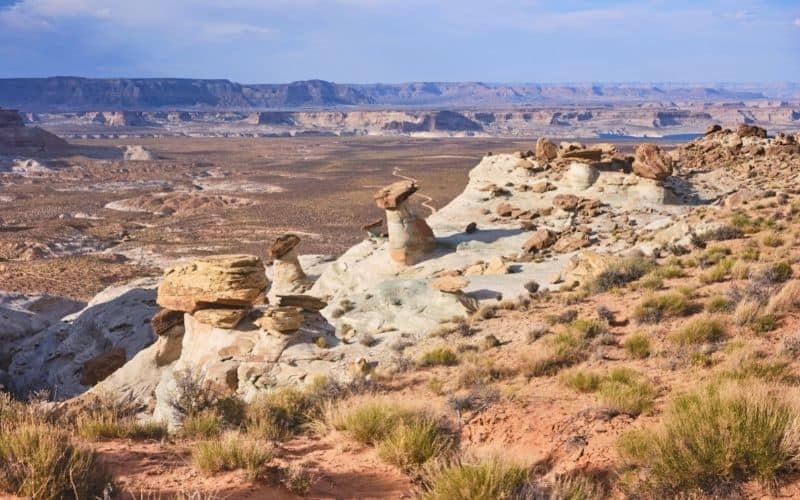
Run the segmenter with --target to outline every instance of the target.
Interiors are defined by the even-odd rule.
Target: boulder
[[[714,124],[709,126],[708,127],[703,135],[707,136],[717,132],[721,131],[722,129],[721,125],[717,124]]]
[[[163,309],[153,316],[150,321],[152,330],[154,334],[160,336],[165,335],[172,329],[177,326],[183,326],[184,320],[184,313],[180,311],[175,311],[167,309]]]
[[[569,185],[575,189],[582,190],[589,188],[596,182],[599,176],[599,171],[593,166],[585,163],[573,162],[565,174],[564,179]]]
[[[541,137],[536,141],[535,154],[535,158],[540,161],[548,162],[557,158],[558,154],[558,146],[546,138]]]
[[[273,307],[266,308],[261,317],[257,318],[254,323],[265,330],[283,333],[290,333],[299,329],[303,324],[304,319],[302,307],[286,306]]]
[[[128,145],[123,155],[123,159],[127,161],[151,161],[155,160],[155,156],[147,149],[140,145]]]
[[[764,128],[753,125],[744,124],[740,124],[736,130],[736,135],[741,138],[750,137],[767,138],[767,132]]]
[[[178,265],[166,271],[163,282],[158,288],[157,303],[164,308],[191,313],[203,308],[211,308],[217,306],[226,306],[249,307],[262,296],[268,283],[263,263],[259,257],[252,255],[222,255],[198,258],[187,264]]]
[[[433,289],[448,293],[460,293],[462,289],[468,286],[469,282],[467,279],[460,276],[442,276],[431,281],[428,286]]]
[[[578,196],[570,194],[559,194],[554,197],[552,201],[553,206],[564,211],[571,212],[576,211],[580,204],[581,200]]]
[[[634,161],[632,167],[635,174],[641,177],[661,181],[672,175],[672,158],[661,148],[656,145],[647,143],[639,145],[635,150]]]
[[[547,249],[555,243],[557,238],[556,234],[550,230],[545,228],[540,228],[533,233],[529,239],[524,242],[522,248],[525,253],[533,253]]]

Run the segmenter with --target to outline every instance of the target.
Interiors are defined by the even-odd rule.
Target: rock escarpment
[[[0,147],[17,149],[21,148],[42,150],[43,149],[60,148],[67,147],[68,143],[55,135],[37,127],[26,127],[21,115],[15,110],[4,109],[0,109]]]

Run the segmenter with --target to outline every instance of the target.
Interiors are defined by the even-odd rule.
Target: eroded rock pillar
[[[419,189],[413,181],[400,181],[384,188],[377,193],[374,198],[378,207],[386,210],[389,251],[390,257],[397,262],[409,265],[417,263],[429,252],[435,247],[435,238],[433,232],[424,219],[416,214],[412,208],[407,203],[410,196]]]

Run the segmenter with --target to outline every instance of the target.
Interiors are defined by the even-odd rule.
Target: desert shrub
[[[787,356],[793,359],[800,357],[800,335],[796,335],[789,337],[785,338],[783,342],[782,353]]]
[[[337,430],[345,432],[357,441],[366,444],[374,445],[385,439],[400,423],[411,420],[415,414],[413,410],[397,404],[381,400],[369,400],[352,407],[341,406],[330,409],[325,417],[329,426]]]
[[[658,273],[654,272],[650,272],[639,280],[638,284],[641,288],[653,291],[663,288],[664,283],[662,277]]]
[[[675,264],[668,264],[667,266],[661,267],[654,271],[654,274],[664,279],[671,279],[683,277],[685,273],[681,265]]]
[[[322,414],[323,407],[327,401],[341,397],[346,390],[342,387],[325,377],[317,377],[301,389],[290,387],[285,387],[271,393],[257,397],[247,408],[245,416],[245,425],[248,433],[270,440],[279,441],[287,439],[300,431],[306,425],[315,420],[319,419]]]
[[[791,280],[782,287],[779,292],[770,298],[765,310],[769,314],[773,314],[782,315],[795,310],[800,306],[800,280]]]
[[[418,363],[420,367],[441,366],[450,366],[458,364],[458,358],[457,354],[447,347],[437,347],[423,354]]]
[[[167,436],[168,431],[166,423],[149,420],[141,420],[137,418],[138,407],[134,402],[109,394],[99,394],[84,400],[79,410],[72,420],[78,435],[90,440],[113,439],[161,439]]]
[[[699,278],[702,283],[707,284],[716,283],[726,281],[733,265],[733,260],[725,258],[719,261],[715,264],[707,271],[699,275]]]
[[[649,272],[654,266],[652,260],[642,256],[639,255],[620,258],[610,263],[605,270],[604,270],[586,282],[585,289],[591,293],[601,293],[616,287],[620,287],[625,285],[640,278]]]
[[[733,277],[737,279],[747,279],[750,275],[750,267],[747,263],[742,260],[737,260],[732,266],[730,271]]]
[[[784,244],[784,240],[780,236],[780,235],[774,232],[770,232],[763,238],[762,242],[765,246],[770,247],[778,247]]]
[[[223,430],[225,425],[220,414],[215,409],[206,409],[196,413],[185,417],[181,424],[181,435],[190,439],[205,438],[209,438],[220,434]]]
[[[205,473],[213,473],[241,469],[246,470],[252,478],[257,478],[263,475],[267,463],[271,460],[273,455],[271,450],[260,443],[237,433],[231,433],[220,438],[198,442],[192,448],[192,460],[196,468]]]
[[[644,298],[635,308],[633,314],[634,319],[640,323],[658,323],[667,318],[682,316],[691,312],[692,305],[685,294],[673,292],[669,292],[658,295],[652,295]]]
[[[546,495],[541,497],[551,500],[602,500],[608,497],[603,487],[595,480],[583,474],[572,473],[558,475],[547,490]]]
[[[558,314],[554,314],[546,315],[545,318],[548,324],[552,325],[561,324],[567,324],[572,322],[576,320],[578,316],[578,311],[574,309],[566,309]]]
[[[480,461],[466,462],[455,462],[434,468],[428,471],[424,480],[425,490],[420,497],[426,500],[510,500],[516,498],[526,484],[529,475],[527,470],[520,466],[503,461],[499,457]]]
[[[552,336],[545,341],[540,351],[530,359],[524,360],[522,372],[528,377],[533,377],[553,375],[561,369],[582,361],[586,356],[587,342],[585,338],[579,334],[571,331],[565,331]]]
[[[186,369],[175,373],[176,386],[173,392],[169,396],[169,405],[182,417],[195,415],[203,411],[214,407],[217,396],[205,382],[204,377],[202,373],[195,372],[187,368]]]
[[[8,421],[0,422],[0,491],[6,491],[19,496],[38,499],[89,498],[101,495],[108,478],[92,450],[76,446],[67,432],[45,423],[27,423],[19,425],[9,425]]]
[[[733,315],[734,321],[738,326],[745,326],[753,324],[759,316],[761,309],[761,303],[757,300],[749,299],[745,299],[737,305]]]
[[[792,265],[785,261],[780,261],[771,264],[764,269],[762,278],[770,283],[783,283],[789,280],[792,275]]]
[[[722,313],[729,312],[733,305],[730,299],[723,295],[717,295],[712,297],[706,302],[705,306],[705,310],[710,313]]]
[[[598,391],[602,405],[615,413],[620,413],[629,415],[634,417],[649,410],[653,406],[654,393],[653,389],[649,383],[639,377],[630,378],[626,377],[615,379],[612,372],[608,379],[601,383]]]
[[[587,393],[595,392],[603,380],[603,376],[598,373],[581,369],[573,369],[562,372],[558,380],[564,385],[577,391]]]
[[[761,384],[728,382],[723,384],[713,384],[694,393],[676,398],[662,424],[655,429],[624,434],[617,444],[622,457],[630,464],[644,468],[651,488],[663,494],[671,494],[701,490],[712,492],[724,486],[743,481],[758,480],[766,486],[773,485],[780,475],[795,468],[800,447],[797,411],[789,399]]]
[[[720,378],[727,379],[741,380],[752,379],[758,379],[769,382],[794,383],[797,378],[791,371],[791,365],[788,361],[781,359],[766,359],[766,357],[757,353],[745,352],[730,360],[728,369],[723,370],[720,374]]]
[[[751,262],[758,261],[760,257],[760,252],[757,241],[752,240],[744,247],[739,254],[739,257],[744,261],[749,261]]]
[[[395,465],[408,472],[412,471],[423,465],[429,460],[444,457],[454,450],[454,442],[452,437],[442,429],[441,425],[432,416],[421,414],[403,421],[378,444],[378,452],[380,457],[388,463]]]
[[[607,332],[608,326],[606,322],[602,320],[580,318],[571,322],[568,326],[569,331],[574,332],[578,335],[588,339],[593,338]]]
[[[715,246],[707,249],[700,255],[698,259],[701,266],[704,267],[710,267],[720,262],[732,253],[731,249],[726,246]]]
[[[648,337],[642,334],[633,334],[624,340],[622,346],[632,358],[641,359],[648,357],[650,354],[650,343]]]
[[[716,241],[721,241],[741,238],[745,235],[741,228],[731,225],[722,225],[717,227],[699,235],[699,239],[703,242]]]
[[[777,327],[778,322],[776,317],[771,314],[764,314],[757,316],[750,326],[754,333],[764,333],[775,330]]]
[[[302,497],[306,495],[312,486],[313,479],[308,470],[303,467],[298,467],[290,466],[282,470],[281,477],[281,482],[289,492]]]
[[[721,320],[711,317],[700,317],[689,321],[681,328],[669,336],[669,340],[675,344],[682,347],[692,346],[702,344],[708,342],[715,342],[721,340],[726,336],[727,330],[724,324]]]
[[[518,369],[511,365],[498,363],[492,359],[486,357],[472,356],[461,366],[457,379],[457,386],[461,388],[467,388],[508,378],[517,374]]]
[[[632,370],[621,368],[617,368],[604,373],[600,373],[577,370],[572,370],[563,374],[560,379],[563,384],[576,390],[588,393],[597,392],[604,407],[613,412],[636,416],[648,410],[653,405],[654,392],[650,384],[643,376]]]

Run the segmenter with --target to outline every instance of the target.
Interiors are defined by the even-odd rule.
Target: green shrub
[[[669,292],[658,295],[652,295],[644,298],[635,308],[633,314],[634,319],[640,323],[658,323],[667,318],[682,316],[691,312],[692,305],[684,293]]]
[[[778,320],[774,315],[770,314],[764,314],[759,316],[752,322],[750,326],[754,333],[760,334],[775,330],[777,328]]]
[[[721,340],[726,336],[727,330],[723,322],[717,319],[708,317],[701,317],[689,321],[681,328],[677,331],[671,334],[669,338],[671,342],[682,347],[697,345],[708,342],[715,342]]]
[[[212,473],[241,469],[246,470],[253,479],[261,477],[265,470],[266,464],[272,459],[273,453],[262,444],[247,437],[233,433],[223,437],[196,443],[192,449],[192,460],[196,468],[203,472]]]
[[[398,426],[387,435],[385,439],[378,444],[378,452],[380,457],[387,462],[397,466],[408,472],[414,471],[428,461],[446,456],[454,449],[454,442],[451,436],[445,433],[437,421],[428,415],[421,415],[400,422]]]
[[[645,468],[648,485],[661,495],[670,495],[701,490],[709,493],[738,482],[758,480],[767,487],[774,485],[780,475],[795,469],[800,451],[798,411],[785,397],[766,386],[752,383],[741,384],[735,383],[713,384],[693,394],[677,398],[664,421],[657,429],[649,431],[637,431],[624,435],[618,443],[620,454],[628,464]]]
[[[192,439],[203,438],[209,438],[220,434],[224,428],[224,424],[219,413],[212,409],[206,409],[194,414],[186,416],[183,420],[181,426],[181,434],[185,437]]]
[[[765,246],[770,247],[778,247],[784,245],[784,240],[776,233],[772,232],[767,234],[762,241]]]
[[[386,401],[370,400],[351,408],[340,408],[328,415],[328,422],[334,429],[345,432],[357,441],[365,444],[374,445],[385,439],[393,430],[403,422],[410,421],[415,415],[414,410]]]
[[[435,348],[425,353],[420,359],[418,364],[423,367],[438,366],[450,366],[458,364],[458,355],[450,349],[446,347],[438,347],[440,348]]]
[[[705,310],[710,313],[720,313],[729,312],[733,305],[731,301],[726,297],[722,295],[717,295],[712,297],[706,302],[705,306]]]
[[[522,467],[505,462],[499,459],[489,459],[484,461],[469,463],[454,463],[429,472],[425,480],[426,490],[421,496],[424,500],[510,500],[517,498],[522,489],[526,485],[528,477],[528,471]]]
[[[606,322],[602,320],[580,318],[571,322],[568,327],[569,330],[576,333],[586,339],[590,339],[607,332],[608,326]]]
[[[92,498],[101,494],[108,478],[102,467],[97,461],[94,451],[74,445],[68,433],[45,423],[31,424],[9,425],[9,421],[0,422],[0,491],[10,492],[19,496],[38,499],[54,500],[64,498]]]
[[[792,275],[792,265],[785,261],[780,261],[775,263],[774,263],[767,267],[764,272],[764,276],[769,282],[776,283],[783,283],[789,280]]]
[[[647,358],[650,354],[650,342],[647,336],[642,334],[635,334],[630,336],[623,342],[622,346],[630,355],[632,358],[639,359]]]
[[[654,265],[651,260],[643,256],[629,256],[617,259],[609,264],[606,269],[599,273],[586,283],[585,288],[591,293],[601,293],[617,287],[623,286],[642,277],[650,271]]]
[[[733,265],[734,260],[728,259],[722,259],[715,264],[707,271],[699,276],[700,281],[705,284],[716,283],[726,281]]]
[[[578,369],[572,369],[561,374],[559,378],[560,382],[564,385],[580,392],[588,393],[595,392],[603,380],[603,376],[600,374],[595,372]]]
[[[587,340],[581,335],[573,331],[564,331],[544,340],[542,351],[526,362],[522,373],[529,377],[553,375],[561,369],[575,364],[586,358]]]

